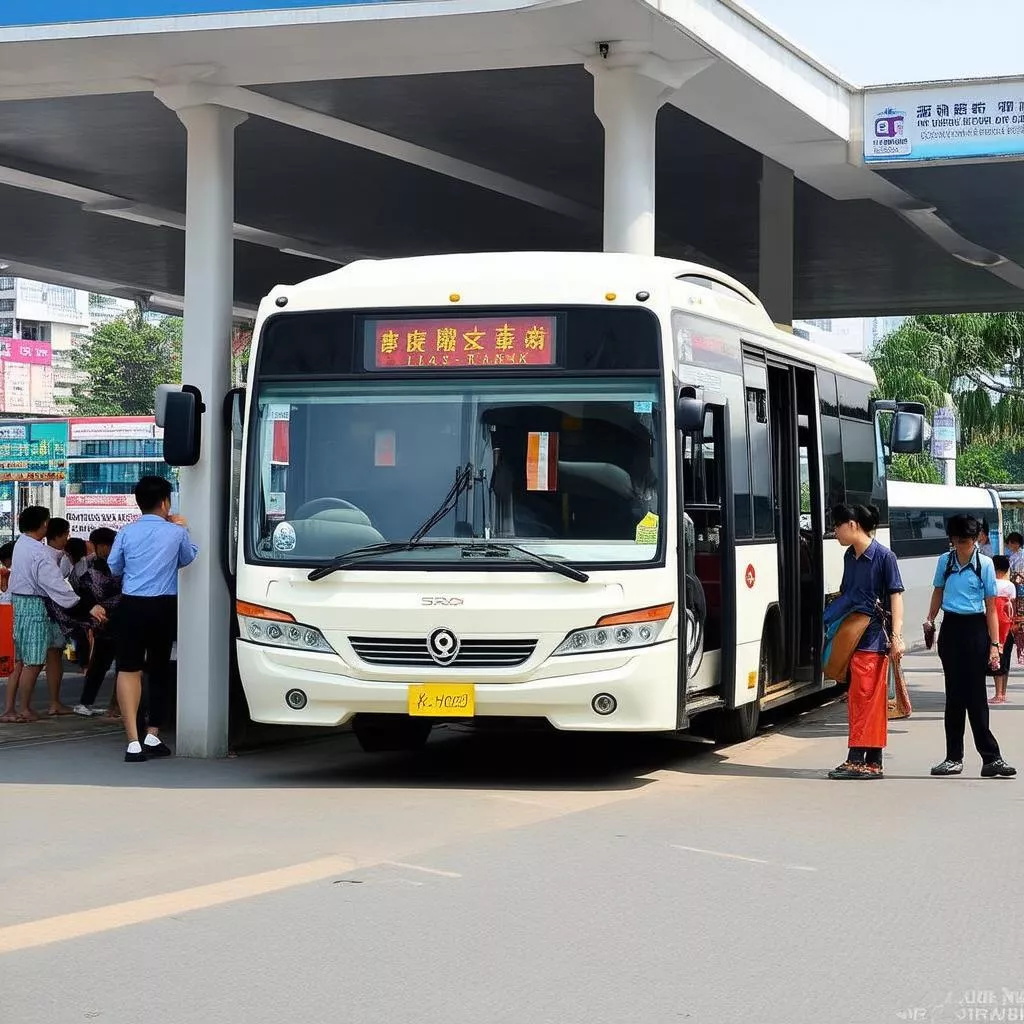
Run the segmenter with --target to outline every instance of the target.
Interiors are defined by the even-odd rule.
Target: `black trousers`
[[[938,640],[938,651],[944,674],[946,701],[944,717],[946,740],[946,758],[955,761],[963,761],[964,747],[965,717],[969,720],[976,748],[985,764],[1000,758],[999,746],[989,727],[989,712],[987,688],[987,667],[990,654],[990,641],[985,614],[963,615],[944,612]]]
[[[88,707],[92,706],[96,699],[99,690],[114,661],[116,649],[114,639],[105,631],[97,631],[94,635],[93,652],[86,674],[80,703]]]

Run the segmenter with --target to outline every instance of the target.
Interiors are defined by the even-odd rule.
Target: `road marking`
[[[778,866],[785,869],[809,872],[815,872],[818,868],[806,866],[790,864],[773,865],[773,862],[764,859],[717,851],[676,844],[670,844],[671,848],[683,851],[697,853],[727,859],[740,861],[768,866]]]
[[[382,864],[403,869],[417,871],[448,878],[462,878],[461,874],[449,871],[401,862],[389,861],[381,861]]]
[[[341,872],[351,872],[357,865],[351,857],[331,856],[295,865],[139,899],[0,928],[0,953],[26,949],[173,916],[184,912],[208,908],[321,880]]]

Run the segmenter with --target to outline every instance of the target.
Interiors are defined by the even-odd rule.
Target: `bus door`
[[[818,466],[815,410],[814,371],[768,360],[769,417],[772,456],[775,532],[778,545],[779,571],[779,599],[783,647],[778,679],[796,682],[811,682],[820,640],[822,610],[820,476]]]
[[[680,645],[680,710],[718,689],[722,683],[730,692],[735,670],[735,606],[734,537],[729,518],[722,513],[732,504],[731,468],[727,450],[729,408],[722,396],[704,393],[705,413],[702,429],[680,435],[680,508],[678,545],[683,641]]]

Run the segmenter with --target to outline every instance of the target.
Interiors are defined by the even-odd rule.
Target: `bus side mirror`
[[[229,435],[240,436],[243,428],[246,391],[245,387],[237,387],[230,390],[226,396],[223,408],[223,418],[224,426]]]
[[[166,395],[163,413],[164,427],[164,461],[172,466],[194,466],[199,462],[201,446],[202,415],[205,409],[199,389],[189,385],[183,385],[180,391],[170,391]]]
[[[924,417],[921,413],[899,410],[893,417],[890,433],[890,451],[894,454],[920,454],[924,449]]]
[[[676,401],[676,429],[684,433],[692,433],[703,429],[705,416],[705,403],[696,397],[693,388],[681,388]]]

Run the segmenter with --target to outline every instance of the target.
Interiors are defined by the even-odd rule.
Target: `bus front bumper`
[[[237,646],[239,669],[252,720],[263,723],[330,727],[344,724],[358,713],[408,714],[408,687],[413,683],[457,682],[474,684],[476,717],[545,718],[557,729],[588,731],[668,731],[677,728],[678,648],[675,640],[612,655],[580,655],[546,659],[535,676],[522,681],[489,681],[482,670],[474,679],[459,673],[447,673],[441,678],[426,672],[421,679],[396,681],[365,680],[340,672],[338,656],[260,646],[239,640]],[[617,706],[611,714],[599,715],[591,704],[598,694],[611,694]],[[285,694],[300,689],[306,704],[297,710],[288,704]]]

